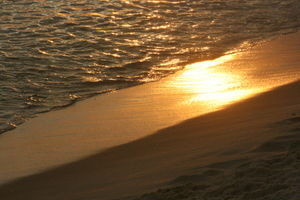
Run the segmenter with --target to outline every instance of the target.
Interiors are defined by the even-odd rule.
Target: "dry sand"
[[[168,199],[299,199],[299,180],[300,176],[299,163],[300,97],[300,82],[295,82],[229,106],[224,109],[200,116],[161,130],[150,136],[112,148],[81,160],[47,171],[10,182],[0,187],[0,197],[5,200],[22,199],[64,200],[68,199],[95,199],[99,200],[120,199],[143,199],[147,200]],[[296,67],[288,65],[290,60],[293,66],[299,64],[298,51],[294,54],[288,55],[294,50],[285,51],[280,58],[278,51],[283,41],[289,45],[296,41],[283,39],[269,45],[269,51],[260,49],[250,52],[246,56],[233,60],[230,66],[236,66],[248,63],[255,65],[262,62],[250,61],[251,58],[257,58],[273,64],[280,63],[287,63],[287,71]],[[262,52],[273,52],[267,60],[256,57]],[[70,121],[72,129],[82,130],[79,123],[76,127]],[[168,99],[173,100],[177,98],[166,97],[161,94],[167,106]],[[141,91],[150,86],[142,86],[137,90]],[[51,146],[51,142],[47,143],[44,137],[43,143]],[[44,124],[31,128],[36,130]],[[30,122],[26,130],[30,132]],[[81,106],[70,109],[78,110]],[[93,125],[93,131],[98,131]],[[31,124],[38,124],[39,120]],[[10,162],[9,157],[5,161]],[[299,37],[293,35],[294,39]],[[179,108],[184,112],[183,107]],[[278,65],[278,69],[283,66]],[[297,77],[297,73],[292,74]],[[287,80],[282,78],[282,82]],[[73,116],[75,121],[77,116]]]

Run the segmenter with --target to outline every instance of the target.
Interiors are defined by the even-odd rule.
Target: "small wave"
[[[98,81],[87,81],[80,83],[86,86],[94,87],[108,85],[135,85],[139,83],[139,81],[136,81],[129,78],[124,78],[126,79],[113,79],[99,80],[98,78]]]

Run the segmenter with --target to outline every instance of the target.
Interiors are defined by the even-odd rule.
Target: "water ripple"
[[[157,80],[180,69],[187,63],[219,56],[244,42],[250,45],[259,40],[275,34],[288,32],[299,27],[300,4],[298,0],[268,0],[262,1],[230,0],[226,1],[214,0],[114,0],[72,0],[68,1],[24,0],[13,1],[5,0],[0,2],[1,11],[0,20],[0,132],[11,129],[37,113],[44,112],[71,104],[78,100],[97,94],[135,85],[141,83]]]

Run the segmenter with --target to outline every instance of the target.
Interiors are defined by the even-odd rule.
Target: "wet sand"
[[[259,92],[299,79],[299,51],[297,43],[298,34],[294,35],[280,38],[268,44],[249,51],[223,62],[200,64],[200,68],[211,67],[219,72],[230,67],[238,78],[248,83],[235,88],[234,98],[229,98],[226,88],[214,93],[206,93],[196,88],[188,89],[190,84],[179,84],[182,77],[187,76],[189,81],[192,77],[182,72],[180,76],[175,75],[159,83],[148,84],[88,100],[63,111],[54,112],[41,116],[1,137],[1,160],[3,172],[14,173],[22,170],[22,163],[30,169],[36,163],[40,166],[43,161],[53,166],[102,150],[100,153],[88,157],[68,164],[7,183],[0,187],[0,196],[7,199],[120,199],[153,191],[159,188],[171,188],[139,197],[143,199],[189,199],[216,194],[223,196],[230,195],[243,199],[248,186],[239,190],[228,191],[240,176],[234,176],[237,168],[247,175],[253,178],[255,183],[262,172],[258,170],[252,170],[253,166],[242,168],[247,163],[253,163],[254,167],[263,165],[266,159],[282,164],[284,159],[277,156],[294,156],[290,161],[288,169],[295,174],[299,174],[297,166],[299,152],[294,143],[299,132],[300,100],[300,82],[295,82],[255,96]],[[265,190],[264,194],[272,193],[276,190],[293,195],[298,186],[289,178],[282,187],[276,185],[267,192],[265,187],[256,187]],[[94,112],[99,104],[112,108],[117,107],[115,115],[106,115],[101,118],[95,118],[100,113]],[[100,134],[108,134],[114,125],[118,128],[102,140],[97,133],[104,127],[108,128]],[[271,164],[263,169],[269,172],[279,167]],[[284,66],[287,75],[267,72],[279,71]],[[179,123],[152,134],[155,130],[175,123]],[[110,142],[122,133],[130,135]],[[123,119],[122,124],[115,123],[117,115]],[[212,99],[224,97],[228,101],[212,101]],[[120,107],[116,102],[118,98],[122,105],[136,105]],[[281,172],[282,177],[293,177],[292,175]],[[132,94],[139,94],[139,97],[132,98]],[[110,124],[105,124],[101,119],[105,119]],[[223,180],[230,180],[225,183],[219,183]],[[55,159],[64,161],[54,163]],[[15,149],[11,150],[15,145],[20,145]],[[241,100],[251,96],[249,100]],[[102,149],[115,146],[104,151]],[[68,153],[74,156],[67,157]],[[90,105],[89,111],[86,105]],[[45,132],[43,136],[38,134]],[[133,114],[129,114],[130,109]],[[132,121],[127,119],[137,119]]]

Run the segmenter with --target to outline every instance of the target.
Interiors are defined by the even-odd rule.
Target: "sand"
[[[236,146],[239,143],[237,149],[226,149],[212,154],[219,154],[221,161],[215,161],[193,167],[194,171],[176,178],[169,182],[159,189],[154,192],[149,193],[133,198],[127,199],[142,200],[167,200],[176,199],[180,200],[185,199],[189,200],[200,199],[208,199],[221,200],[225,199],[258,200],[277,200],[300,199],[300,103],[299,94],[294,105],[286,102],[286,106],[280,105],[281,109],[285,107],[285,112],[277,108],[274,110],[264,110],[274,114],[277,119],[264,115],[255,120],[263,121],[268,118],[273,120],[267,122],[258,129],[252,123],[247,120],[249,130],[242,128],[233,136],[237,136],[238,141],[232,142],[232,146]],[[256,137],[266,134],[270,134],[267,137],[278,135],[274,138],[270,139],[263,143],[252,147],[240,147],[239,145],[249,145],[249,141],[243,141],[240,134],[253,134],[262,133]],[[257,100],[267,101],[278,97],[272,96],[279,92],[300,92],[300,82],[298,82],[251,100],[249,102]],[[228,130],[222,130],[222,134],[228,132]],[[224,141],[216,140],[223,145]],[[280,111],[275,114],[275,110]],[[199,117],[198,122],[202,122]],[[249,151],[244,152],[245,148]],[[263,98],[269,95],[271,95],[267,98]],[[240,110],[243,112],[249,110]],[[287,97],[293,97],[288,95]],[[245,106],[248,106],[246,102]]]
[[[33,119],[29,119],[15,130],[0,135],[0,185],[16,179],[45,171],[86,157],[100,152],[106,149],[151,135],[161,129],[169,127],[188,119],[222,109],[228,105],[298,79],[300,75],[299,63],[300,43],[299,33],[278,37],[268,42],[264,42],[245,52],[240,52],[222,57],[215,60],[196,63],[186,66],[185,70],[181,71],[158,82],[150,83],[91,98],[64,109],[42,114]]]
[[[81,117],[95,116],[86,114],[99,107],[93,107],[87,112],[85,105],[100,104],[97,98],[63,111],[54,112],[37,118],[12,132],[0,138],[10,144],[17,140],[21,146],[11,154],[8,153],[12,146],[1,145],[3,151],[15,157],[10,160],[7,155],[0,158],[4,172],[6,163],[28,155],[22,161],[26,164],[31,152],[35,155],[40,151],[42,156],[51,155],[49,150],[57,141],[64,153],[68,150],[73,154],[86,149],[87,154],[96,150],[97,143],[101,152],[68,164],[12,181],[1,186],[0,191],[1,199],[98,199],[102,200],[117,199],[270,199],[299,199],[299,144],[300,114],[300,82],[296,82],[253,96],[262,89],[267,90],[276,86],[296,80],[299,75],[295,69],[299,64],[298,53],[293,46],[299,37],[293,35],[289,37],[284,37],[263,47],[252,50],[225,62],[225,67],[234,66],[234,72],[237,66],[242,66],[239,72],[252,71],[246,76],[251,83],[241,88],[255,91],[235,100],[234,99],[209,107],[208,101],[200,106],[212,112],[183,121],[200,112],[191,112],[199,102],[195,100],[201,98],[196,95],[197,91],[193,90],[184,95],[184,99],[178,98],[184,93],[174,93],[153,92],[154,88],[162,87],[162,83],[147,84],[115,94],[123,100],[128,96],[126,103],[132,105],[132,95],[139,92],[143,94],[139,103],[157,93],[160,98],[154,97],[150,101],[160,100],[156,108],[147,103],[132,113],[148,113],[135,118],[140,122],[136,130],[131,127],[124,130],[126,123],[120,127],[126,132],[134,132],[133,137],[111,143],[111,146],[121,144],[103,151],[103,146],[99,145],[91,135],[83,136],[88,126],[91,133],[99,131],[96,122],[84,123]],[[152,126],[146,123],[155,117],[160,117],[157,122],[163,121],[165,125],[181,120],[178,124],[160,130],[153,134],[142,130]],[[268,77],[268,68],[271,63],[279,69],[284,65],[292,72],[291,76],[280,76],[276,79],[274,74]],[[24,144],[21,139],[15,140],[13,135],[20,135],[25,132],[36,134],[37,139],[34,143],[28,138]],[[255,87],[248,88],[262,78],[257,74],[262,73],[267,79],[260,82],[274,83],[267,87],[261,87],[265,84],[255,84]],[[64,137],[57,137],[51,141],[51,131],[55,133],[59,132],[67,135],[66,139],[58,140]],[[77,133],[83,132],[79,139],[70,140],[74,134],[67,133],[69,129]],[[112,94],[99,98],[109,106]],[[160,104],[178,108],[177,112],[169,108],[160,112]],[[181,76],[174,76],[164,82],[178,83]],[[260,71],[249,70],[252,65],[266,66]],[[193,114],[186,114],[181,118],[169,113],[186,112]],[[27,148],[31,144],[32,151],[24,151],[29,154],[22,154],[22,147]],[[121,116],[128,116],[129,107],[125,107]],[[44,130],[48,134],[43,138],[37,135]],[[189,104],[174,104],[178,101],[185,102],[192,99]],[[224,62],[218,62],[216,68],[220,69]],[[161,117],[162,113],[167,113],[168,117]],[[109,115],[105,118],[113,119],[114,115]],[[16,169],[22,170],[21,166],[15,165]],[[156,114],[149,114],[150,110],[154,110]],[[250,96],[252,99],[240,100]],[[149,124],[155,124],[155,128],[162,127],[154,123]],[[84,145],[75,146],[83,141]],[[76,145],[70,149],[69,144]],[[63,118],[72,115],[71,119]],[[52,127],[56,122],[60,125]],[[11,173],[19,170],[12,169]],[[170,87],[165,87],[167,92]],[[260,77],[255,79],[250,77]]]
[[[171,183],[179,186],[146,195],[137,199],[190,199],[204,195],[205,199],[231,197],[237,199],[275,199],[279,195],[289,197],[284,199],[295,199],[299,193],[299,140],[300,118],[300,82],[297,82],[234,105],[222,110],[183,122],[175,126],[160,131],[143,139],[119,146],[77,162],[46,172],[16,181],[1,187],[0,191],[1,199],[105,199],[123,198],[160,188],[170,187]]]

